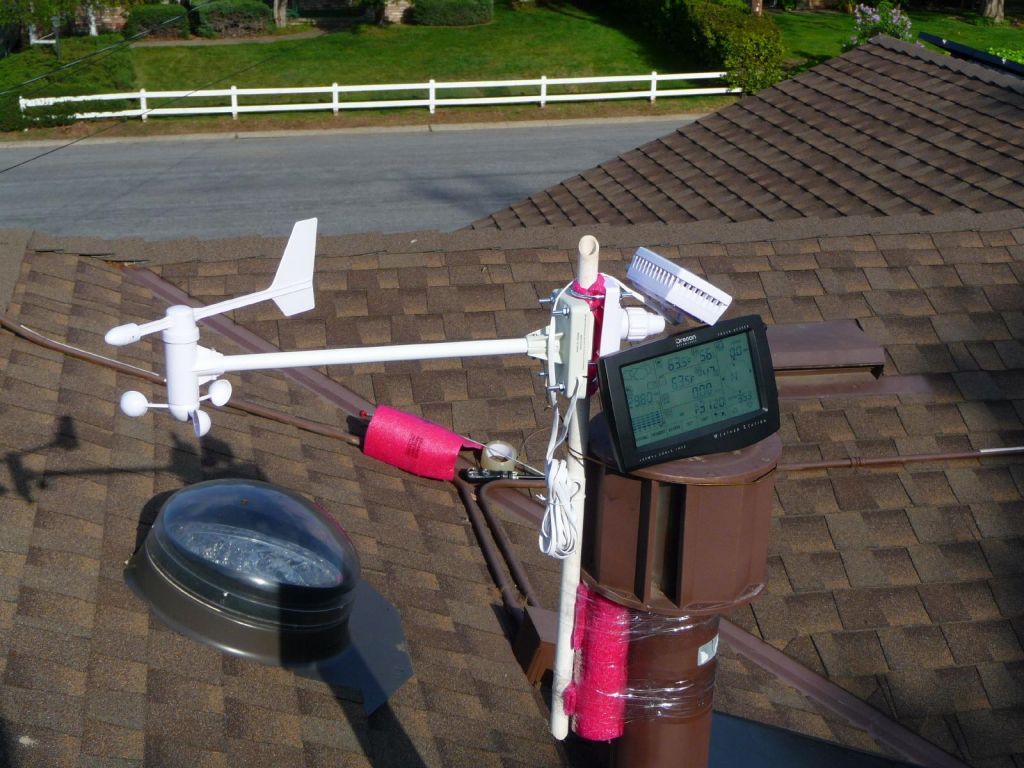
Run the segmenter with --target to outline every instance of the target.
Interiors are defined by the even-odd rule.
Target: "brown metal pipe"
[[[42,347],[156,384],[164,384],[164,379],[159,374],[133,366],[51,339],[4,316],[0,316],[0,327],[30,342]],[[227,407],[289,425],[307,431],[342,441],[352,445],[360,445],[359,439],[346,431],[306,419],[289,415],[243,399],[233,398]]]
[[[4,315],[0,319],[0,326],[13,334],[42,347],[79,359],[96,364],[155,383],[164,383],[164,379],[158,374],[83,350],[49,338],[23,325],[14,322]]]
[[[537,606],[539,602],[533,589],[526,571],[516,553],[504,527],[494,514],[490,507],[492,501],[501,504],[501,499],[492,498],[495,492],[507,489],[532,488],[546,488],[546,482],[542,479],[530,479],[505,480],[501,479],[490,481],[481,486],[477,494],[480,508],[483,513],[495,540],[505,559],[512,577],[529,604]]]
[[[623,735],[614,741],[612,751],[614,768],[707,768],[709,754],[714,684],[717,665],[717,656],[700,664],[699,649],[718,635],[719,619],[716,615],[678,631],[654,632],[630,640],[628,660],[630,687],[635,701],[627,701],[626,720]]]
[[[490,572],[502,594],[504,605],[518,626],[522,621],[523,611],[518,597],[499,563],[500,558],[485,529],[490,527],[516,583],[523,592],[529,604],[538,605],[536,597],[522,564],[516,556],[504,528],[489,510],[483,511],[477,505],[470,485],[457,477],[456,484],[479,542]],[[0,326],[23,339],[42,347],[156,384],[164,384],[164,379],[157,373],[126,364],[52,339],[0,315]],[[228,407],[358,446],[362,443],[358,437],[340,429],[284,413],[241,399],[233,399]],[[526,481],[500,481],[500,487],[542,487],[544,482]]]
[[[855,457],[807,462],[799,462],[778,465],[778,470],[790,472],[821,469],[889,466],[934,461],[978,459],[996,456],[1024,453],[1024,445],[1013,447],[1001,447],[971,451],[947,452],[940,452],[929,454],[911,454],[904,456],[880,457]]]
[[[522,624],[524,617],[524,609],[519,603],[519,597],[513,589],[508,577],[499,564],[499,556],[494,543],[485,531],[486,523],[474,496],[472,484],[457,475],[454,481],[464,505],[493,580],[500,590],[504,607],[511,616],[517,627]]]

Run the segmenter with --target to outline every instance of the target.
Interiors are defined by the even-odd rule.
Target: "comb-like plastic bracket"
[[[708,325],[712,325],[718,321],[732,302],[732,297],[707,281],[646,248],[638,248],[627,271],[627,277],[636,289],[648,299],[674,324],[681,324],[687,314]]]

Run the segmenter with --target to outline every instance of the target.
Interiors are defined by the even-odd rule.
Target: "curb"
[[[85,138],[74,142],[78,144],[124,144],[154,142],[226,141],[237,140],[340,135],[357,135],[395,133],[447,133],[465,131],[501,130],[611,124],[628,124],[644,122],[678,124],[699,119],[711,113],[683,113],[645,117],[575,118],[560,120],[540,120],[388,126],[370,126],[347,128],[239,132],[219,132],[155,136]],[[55,139],[37,140],[6,140],[0,137],[0,151],[18,149],[42,149],[60,147],[71,143],[74,139],[62,140]]]

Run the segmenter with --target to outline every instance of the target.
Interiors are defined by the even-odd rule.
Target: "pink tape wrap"
[[[442,426],[408,413],[382,405],[377,407],[372,417],[364,440],[363,451],[367,455],[414,474],[434,479],[453,480],[457,455],[462,448],[481,448],[481,444],[466,439]]]
[[[574,693],[574,731],[583,738],[598,741],[607,741],[623,735],[626,699],[627,665],[630,631],[630,611],[595,592],[587,590],[579,593],[578,600],[586,605],[580,662]]]
[[[586,301],[592,312],[594,320],[594,338],[592,354],[592,359],[588,366],[588,395],[594,395],[598,389],[597,370],[597,360],[599,356],[606,286],[604,275],[599,273],[594,283],[588,288],[581,287],[578,281],[573,281],[571,288],[572,292]]]

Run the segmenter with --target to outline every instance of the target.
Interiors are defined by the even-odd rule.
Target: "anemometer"
[[[551,733],[561,740],[569,729],[561,698],[572,677],[573,652],[570,643],[579,575],[585,475],[583,466],[589,417],[588,388],[592,382],[594,357],[599,361],[603,400],[617,441],[616,455],[621,470],[686,454],[686,450],[724,449],[754,442],[763,430],[779,428],[775,390],[761,318],[742,318],[714,329],[704,329],[619,353],[622,341],[639,341],[664,332],[667,317],[676,324],[687,315],[713,327],[731,303],[731,297],[706,281],[643,247],[637,251],[626,274],[631,286],[598,271],[599,244],[591,235],[580,239],[577,279],[541,302],[552,307],[548,325],[519,338],[233,355],[224,355],[200,345],[200,320],[271,299],[286,317],[314,308],[313,275],[317,219],[296,222],[272,283],[267,289],[204,307],[171,306],[162,319],[142,324],[129,323],[111,329],[104,339],[118,347],[159,331],[164,344],[167,404],[150,403],[141,392],[126,391],[119,402],[123,414],[137,418],[152,408],[167,409],[176,420],[191,422],[198,438],[210,431],[212,421],[201,405],[225,406],[233,393],[225,373],[309,366],[524,354],[541,361],[554,420],[545,463],[548,508],[540,539],[542,550],[563,560],[559,631],[554,668]],[[567,444],[568,456],[559,459],[561,444]],[[712,374],[707,365],[722,366]]]

